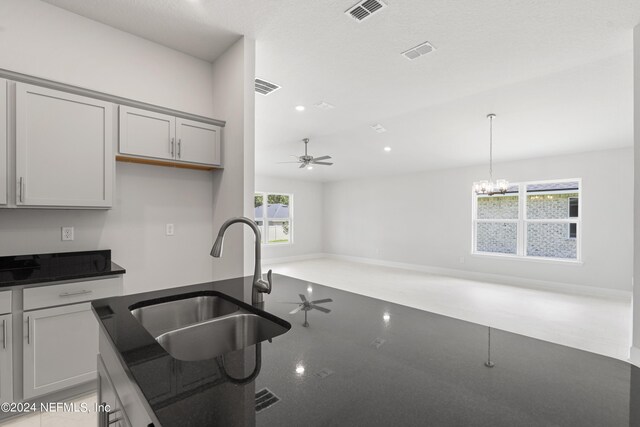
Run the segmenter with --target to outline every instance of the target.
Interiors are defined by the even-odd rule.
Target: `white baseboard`
[[[640,348],[633,346],[630,349],[630,353],[629,362],[638,367],[640,367]]]
[[[493,283],[518,286],[542,290],[547,290],[576,295],[592,296],[605,298],[631,300],[631,291],[625,291],[601,288],[556,282],[546,281],[503,275],[468,271],[390,261],[360,257],[332,254],[317,254],[326,258],[395,268],[432,274]]]
[[[299,261],[322,258],[326,258],[326,254],[320,253],[314,253],[310,254],[286,257],[268,258],[262,259],[262,265],[268,265]]]

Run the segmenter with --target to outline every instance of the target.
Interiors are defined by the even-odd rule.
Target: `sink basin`
[[[227,316],[164,333],[157,338],[158,343],[170,354],[177,359],[185,361],[194,361],[208,359],[253,345],[287,332],[288,328],[258,315],[250,313],[242,313]]]
[[[239,311],[239,306],[229,301],[218,296],[206,295],[196,296],[142,307],[131,310],[132,315],[155,337],[157,337],[165,332],[181,328],[190,325],[233,313]]]
[[[275,337],[288,331],[292,327],[289,323],[270,314],[215,291],[201,291],[195,293],[166,297],[158,301],[142,301],[130,307],[131,313],[168,353],[176,359],[187,361],[205,360],[250,346]]]

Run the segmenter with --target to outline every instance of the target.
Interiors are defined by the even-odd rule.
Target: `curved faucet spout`
[[[271,293],[272,285],[272,271],[269,270],[266,281],[262,279],[261,262],[261,234],[259,226],[251,219],[244,217],[237,217],[226,220],[221,227],[211,251],[211,256],[218,258],[222,256],[224,236],[228,227],[236,223],[242,223],[247,225],[253,230],[255,237],[255,262],[252,291],[252,304],[258,304],[263,302],[263,293]]]

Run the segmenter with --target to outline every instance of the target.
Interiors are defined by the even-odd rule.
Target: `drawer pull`
[[[60,297],[66,297],[82,295],[89,294],[93,292],[92,290],[80,290],[82,291],[71,292],[67,292],[59,294]]]

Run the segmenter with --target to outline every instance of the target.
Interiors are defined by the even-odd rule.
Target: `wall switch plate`
[[[169,236],[173,236],[175,232],[174,225],[175,224],[166,224],[166,235]]]
[[[62,227],[61,230],[61,235],[62,241],[73,241],[74,239],[74,227]]]

